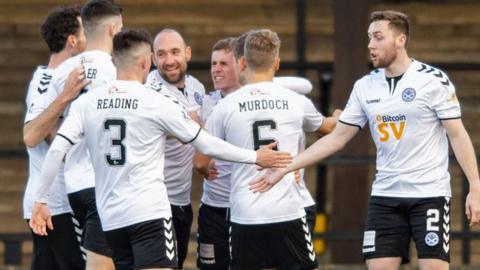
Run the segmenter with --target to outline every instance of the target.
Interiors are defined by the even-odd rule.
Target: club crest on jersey
[[[402,97],[403,101],[408,102],[410,102],[414,100],[416,96],[416,91],[412,88],[405,88],[402,93]]]
[[[195,92],[194,94],[194,98],[197,104],[201,106],[203,105],[203,97],[199,92]]]
[[[432,232],[429,232],[425,237],[425,242],[428,246],[432,247],[437,245],[439,242],[439,237],[436,233]]]

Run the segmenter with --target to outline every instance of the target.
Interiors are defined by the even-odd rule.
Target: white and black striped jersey
[[[98,211],[102,222],[103,229],[107,231],[154,219],[171,217],[171,211],[165,185],[163,172],[164,164],[164,149],[168,132],[183,142],[187,143],[195,139],[201,129],[175,101],[158,93],[135,81],[115,81],[107,86],[96,88],[78,99],[71,107],[70,113],[57,134],[74,143],[84,140],[91,155],[95,172],[95,186]]]
[[[93,81],[83,89],[81,94],[85,93],[90,90],[104,85],[116,79],[116,68],[113,64],[111,56],[103,51],[95,50],[93,51],[87,51],[69,59],[64,62],[55,70],[49,90],[52,96],[51,99],[55,99],[64,89],[65,82],[70,72],[80,65],[84,66],[86,79]],[[64,173],[66,183],[67,193],[73,193],[88,188],[94,187],[94,173],[89,154],[84,143],[80,142],[74,146],[72,150],[67,155],[65,161]],[[64,115],[68,115],[69,106],[65,111]]]
[[[186,145],[174,138],[168,138],[166,143],[165,152],[165,165],[164,172],[168,195],[170,202],[174,205],[178,205],[182,206],[190,204],[191,200],[191,184],[193,164],[193,158],[195,151],[191,145]],[[205,88],[197,79],[190,75],[186,75],[185,80],[185,89],[179,89],[175,86],[165,81],[160,75],[157,69],[148,74],[146,85],[154,89],[162,89],[158,91],[165,95],[175,98],[189,112],[195,112],[201,117],[201,110],[205,93]]]
[[[25,116],[24,123],[31,121],[37,117],[49,107],[50,101],[47,94],[48,88],[51,82],[53,70],[49,69],[44,66],[39,66],[34,73],[29,85],[25,103],[27,109]],[[40,185],[40,174],[43,162],[50,145],[43,141],[33,148],[27,147],[29,158],[29,175],[23,201],[23,211],[25,219],[30,219],[33,205],[34,205],[34,197],[33,190],[37,189],[36,185]],[[56,215],[71,212],[65,187],[65,181],[58,179],[52,187],[47,202],[52,215]],[[56,177],[63,179],[63,174],[61,171]]]
[[[451,196],[450,181],[450,176],[448,172],[448,142],[445,129],[442,125],[441,120],[461,117],[460,105],[455,93],[455,87],[444,72],[421,62],[413,60],[410,66],[393,88],[387,81],[384,69],[378,69],[365,76],[356,82],[346,107],[339,120],[346,124],[362,127],[368,122],[373,139],[377,149],[377,156],[376,163],[377,171],[371,195],[395,197],[426,197]]]
[[[323,121],[323,117],[316,109],[311,101],[304,96],[270,82],[261,82],[247,85],[223,98],[214,108],[207,121],[208,131],[212,134],[242,148],[257,149],[276,140],[279,144],[279,150],[289,152],[293,155],[298,154],[300,137],[303,131],[312,132],[318,130]],[[243,224],[263,224],[281,222],[300,218],[305,214],[293,173],[287,174],[284,179],[277,184],[270,190],[264,193],[254,193],[249,190],[249,183],[268,171],[258,171],[256,165],[238,164],[232,164],[230,204],[232,222]]]

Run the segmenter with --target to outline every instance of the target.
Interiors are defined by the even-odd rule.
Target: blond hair
[[[274,65],[275,61],[279,54],[280,45],[281,43],[278,34],[268,29],[260,29],[252,32],[247,35],[245,42],[245,58],[248,67],[255,71],[265,71],[270,69]]]

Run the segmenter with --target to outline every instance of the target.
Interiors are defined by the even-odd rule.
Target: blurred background
[[[219,39],[235,36],[254,28],[270,28],[278,33],[282,41],[280,74],[306,76],[315,87],[310,96],[323,113],[328,114],[335,108],[343,108],[355,81],[370,70],[367,52],[367,26],[369,13],[374,10],[392,9],[407,13],[411,20],[411,39],[409,43],[409,56],[445,70],[456,86],[458,97],[462,105],[463,120],[478,153],[480,146],[480,44],[480,0],[427,0],[421,1],[391,0],[153,0],[124,0],[115,2],[123,6],[124,28],[144,28],[154,35],[163,28],[173,28],[182,33],[194,53],[187,72],[202,80],[207,90],[212,88],[209,71],[211,47]],[[35,66],[48,63],[48,50],[40,36],[40,25],[51,8],[58,5],[83,4],[81,1],[25,0],[0,0],[0,243],[0,269],[7,267],[28,266],[31,259],[31,245],[29,229],[22,217],[22,199],[28,173],[26,152],[22,140],[22,129],[24,113],[24,100],[27,86]],[[315,247],[323,269],[338,269],[331,265],[348,265],[343,269],[355,269],[353,265],[363,265],[361,258],[361,238],[371,184],[375,171],[375,150],[367,130],[363,130],[344,150],[315,167],[308,168],[306,172],[307,184],[317,203],[317,220]],[[451,255],[453,268],[470,265],[469,269],[480,269],[480,229],[470,230],[464,216],[464,199],[468,186],[453,156],[451,162],[452,187],[454,194],[452,205],[452,240]],[[192,204],[197,211],[201,190],[201,180],[197,175],[193,180]],[[187,267],[194,267],[196,244],[195,239],[196,225],[194,221]],[[416,263],[414,259],[412,264],[404,269],[415,269]],[[416,254],[412,245],[412,258]]]

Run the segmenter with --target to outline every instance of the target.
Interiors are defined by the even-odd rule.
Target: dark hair
[[[119,55],[137,46],[142,44],[146,44],[152,47],[152,42],[150,34],[144,30],[123,30],[114,36],[113,43],[113,55]]]
[[[227,51],[232,51],[232,42],[236,39],[232,37],[228,37],[220,40],[215,43],[212,48],[212,52],[214,51],[218,51],[222,50]]]
[[[247,37],[252,31],[249,31],[244,33],[238,37],[232,42],[233,46],[232,45],[234,57],[238,60],[239,58],[244,56],[244,53],[245,41]]]
[[[122,8],[116,4],[111,0],[91,0],[83,6],[81,10],[81,14],[82,22],[87,33],[88,32],[92,32],[97,25],[98,21],[106,17],[113,16],[120,16],[122,13]]]
[[[66,42],[69,36],[77,34],[80,28],[79,15],[80,17],[80,7],[76,6],[72,6],[68,7],[56,7],[50,11],[45,20],[41,26],[41,35],[43,39],[46,43],[51,53],[57,53],[63,50],[66,44]]]
[[[388,11],[375,11],[371,13],[369,23],[371,23],[377,21],[384,20],[389,22],[389,27],[392,28],[400,33],[401,33],[405,34],[407,43],[408,43],[410,31],[410,24],[408,16],[406,14],[396,11],[386,10]]]

